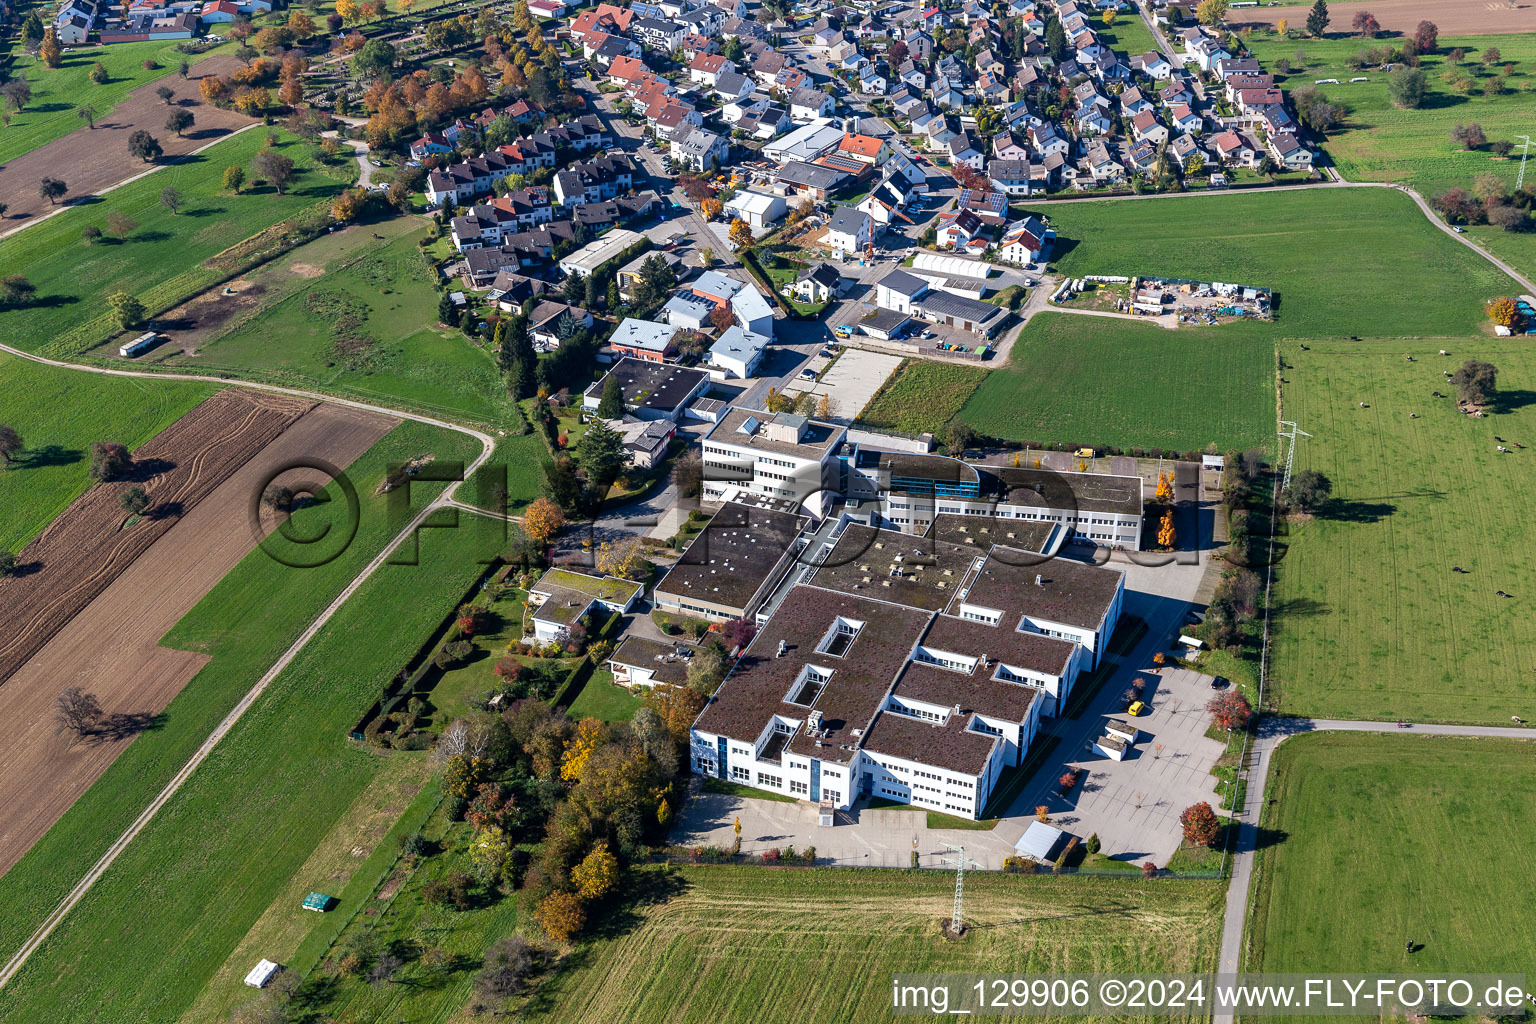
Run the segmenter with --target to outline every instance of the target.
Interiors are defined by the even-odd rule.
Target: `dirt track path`
[[[0,988],[4,987],[165,804],[169,801],[278,675],[282,673],[364,582],[368,580],[431,514],[452,502],[458,486],[452,483],[416,514],[337,596],[253,686],[220,723],[186,763],[75,886],[0,971]],[[232,385],[310,399],[340,407],[420,422],[472,436],[482,444],[481,452],[466,466],[465,479],[470,477],[494,452],[495,438],[483,432],[438,419],[316,393],[262,384]],[[0,350],[45,365],[110,376],[164,379],[219,380],[212,375],[155,373],[87,366],[48,359],[0,343]]]
[[[252,494],[277,469],[293,460],[320,455],[335,465],[348,465],[399,422],[391,417],[322,405],[301,417],[209,493],[64,626],[4,684],[11,735],[0,751],[0,791],[8,795],[9,809],[0,827],[0,876],[93,784],[132,739],[136,729],[124,728],[119,735],[77,740],[56,730],[52,715],[54,695],[74,684],[97,694],[107,714],[149,718],[161,712],[208,659],[204,655],[162,648],[157,641],[255,546],[247,517]]]
[[[7,217],[0,219],[0,237],[20,231],[86,198],[104,192],[156,170],[177,158],[196,152],[244,128],[259,124],[258,120],[202,102],[199,87],[200,78],[232,72],[240,63],[233,57],[215,56],[193,66],[187,80],[173,74],[134,89],[109,113],[98,118],[92,128],[83,123],[71,133],[0,165],[0,201],[8,205]],[[127,139],[138,127],[150,131],[160,143],[166,155],[158,165],[146,165],[127,151]],[[173,89],[173,104],[194,114],[194,126],[181,138],[163,127],[173,108],[155,94],[161,85]],[[44,175],[63,179],[70,189],[64,206],[54,206],[38,195],[38,186]]]

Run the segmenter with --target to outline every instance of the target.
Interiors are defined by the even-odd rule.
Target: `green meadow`
[[[0,333],[18,347],[64,358],[84,351],[120,333],[105,299],[117,291],[127,291],[140,299],[153,317],[228,275],[206,261],[252,235],[311,208],[321,208],[355,178],[356,164],[351,158],[332,167],[317,167],[304,143],[282,134],[277,148],[295,161],[297,174],[281,196],[268,184],[250,184],[237,195],[222,191],[222,176],[227,165],[247,166],[267,141],[260,130],[245,132],[86,203],[79,204],[0,242],[0,266],[26,276],[37,288],[36,300],[26,307],[0,312]],[[122,239],[105,238],[92,245],[83,244],[80,233],[89,226],[105,231],[108,212],[124,214],[138,225]],[[168,186],[184,192],[184,206],[175,214],[160,204],[161,192]]]
[[[0,407],[0,421],[18,431],[26,448],[11,463],[0,466],[0,550],[19,551],[89,487],[90,445],[97,441],[117,441],[134,450],[217,390],[216,384],[116,378],[46,366],[0,352],[0,393],[6,396]]]

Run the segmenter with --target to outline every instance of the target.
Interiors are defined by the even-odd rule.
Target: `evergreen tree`
[[[1322,37],[1329,21],[1328,9],[1325,0],[1316,0],[1309,13],[1306,22],[1306,27],[1309,34],[1315,37]]]
[[[606,377],[600,401],[596,411],[597,416],[606,419],[617,419],[622,417],[624,410],[622,390],[617,379],[614,374],[610,373]]]
[[[599,495],[603,494],[630,461],[631,456],[624,444],[623,436],[600,419],[594,421],[588,430],[574,446],[576,460],[595,487]]]
[[[602,289],[599,277],[595,273],[586,280],[584,291],[584,305],[588,310],[599,309],[602,298]]]
[[[1052,59],[1059,63],[1066,55],[1067,45],[1065,33],[1059,20],[1054,13],[1050,15],[1045,34],[1045,45]],[[1317,0],[1320,4],[1322,0]]]
[[[441,294],[438,310],[439,322],[445,325],[451,325],[458,322],[457,308],[452,299],[449,292],[445,291]]]
[[[562,296],[565,302],[572,304],[579,304],[584,300],[586,293],[585,278],[577,271],[572,271],[565,281],[562,287]]]
[[[581,486],[575,472],[575,464],[568,458],[562,457],[544,464],[544,490],[546,495],[564,511],[573,512],[579,509],[581,498]]]

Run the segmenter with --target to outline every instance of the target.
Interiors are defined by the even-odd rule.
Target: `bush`
[[[418,856],[424,854],[430,847],[430,842],[418,831],[400,837],[399,844],[401,853],[408,856]]]
[[[1088,838],[1085,844],[1085,849],[1088,854],[1097,854],[1101,848],[1101,844],[1097,833],[1092,833]]]

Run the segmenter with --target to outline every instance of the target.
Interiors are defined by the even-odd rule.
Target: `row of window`
[[[781,777],[770,775],[759,771],[758,778],[758,783],[760,786],[777,789],[782,789],[783,782]]]
[[[943,715],[920,708],[906,705],[893,700],[888,707],[891,712],[905,716],[917,718],[943,725],[946,719]]]
[[[792,795],[804,796],[808,794],[808,784],[800,781],[791,780],[790,785],[790,791]]]

